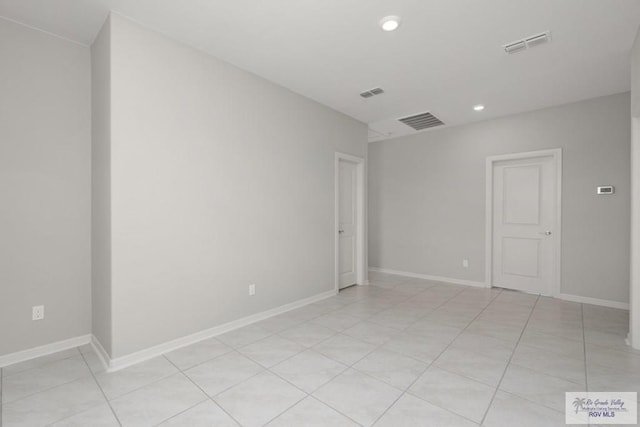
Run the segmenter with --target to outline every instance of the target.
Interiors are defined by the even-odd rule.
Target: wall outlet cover
[[[42,305],[38,306],[33,306],[32,309],[32,320],[40,320],[44,319],[44,307],[45,306]]]

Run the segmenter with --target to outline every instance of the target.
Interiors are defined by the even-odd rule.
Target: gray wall
[[[629,301],[630,144],[629,93],[624,93],[468,125],[429,131],[409,137],[372,143],[369,150],[369,266],[481,282],[485,282],[485,160],[487,156],[552,148],[563,148],[563,190],[562,293],[622,302]],[[596,196],[595,187],[603,184],[615,185],[617,193],[612,197]],[[469,269],[462,267],[463,258],[469,258]]]
[[[640,117],[640,28],[639,28],[635,39],[631,53],[631,117]]]
[[[110,129],[111,125],[110,110],[111,93],[110,88],[110,20],[107,19],[91,48],[92,76],[92,231],[92,317],[93,333],[108,353],[111,348],[111,244],[110,215],[111,211],[110,158]]]
[[[264,80],[114,15],[111,22],[111,221],[112,357],[117,357],[229,321],[334,289],[334,152],[338,150],[360,156],[367,156],[366,126],[354,120]],[[248,297],[248,284],[257,285],[256,296]]]
[[[90,52],[87,48],[0,18],[0,203],[0,355],[6,354],[89,333],[91,329],[90,298],[90,113],[91,109]],[[31,306],[45,304],[45,320],[31,321]]]

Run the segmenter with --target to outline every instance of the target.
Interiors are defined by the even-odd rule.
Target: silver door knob
[[[542,232],[539,233],[547,236],[550,236],[552,233],[552,231],[547,231],[549,230]]]
[[[339,234],[345,233],[344,232],[344,230],[338,230]]]

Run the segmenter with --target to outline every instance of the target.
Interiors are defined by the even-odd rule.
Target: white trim
[[[84,335],[75,337],[28,349],[0,356],[0,368],[51,354],[84,345],[90,343],[91,339],[91,335]]]
[[[468,286],[479,287],[487,288],[488,286],[483,282],[473,281],[464,279],[460,279],[438,276],[429,275],[396,270],[381,268],[373,267],[369,267],[369,271],[396,275],[408,277],[455,284]]]
[[[105,371],[109,371],[109,359],[110,361],[109,355],[95,335],[91,335],[91,340],[90,344],[96,354],[102,365]]]
[[[16,24],[47,35],[70,43],[84,47],[88,48],[91,46],[82,42],[75,40],[69,38],[34,26],[5,16],[0,16],[0,20],[5,20],[14,24]]]
[[[630,244],[630,304],[629,341],[634,348],[640,350],[640,183],[640,116],[632,116],[631,121],[631,209]],[[640,43],[640,35],[636,39],[636,44]],[[640,96],[634,92],[633,97]],[[636,45],[634,49],[639,49]]]
[[[367,270],[366,266],[367,264],[365,256],[366,244],[365,246],[366,224],[365,183],[366,179],[365,171],[366,163],[365,159],[348,154],[339,152],[335,152],[334,167],[334,283],[335,293],[339,292],[339,184],[339,163],[341,160],[351,162],[356,164],[357,181],[357,220],[358,224],[356,234],[357,257],[356,264],[356,283],[360,285],[367,285],[368,281],[366,275]]]
[[[556,297],[559,299],[574,302],[595,305],[612,308],[627,310],[629,310],[629,304],[621,302],[601,299],[581,296],[561,293]]]
[[[153,358],[163,354],[198,342],[251,324],[301,307],[327,298],[335,295],[334,289],[281,306],[239,319],[182,337],[120,357],[111,359],[95,337],[91,342],[98,356],[102,359],[107,372],[113,372]]]
[[[486,160],[486,193],[485,206],[486,214],[485,218],[486,222],[485,227],[485,257],[486,263],[485,268],[486,276],[485,281],[489,287],[493,286],[492,280],[493,258],[493,167],[494,163],[501,161],[514,160],[543,157],[552,157],[556,167],[556,219],[553,231],[556,238],[553,240],[554,262],[551,296],[559,296],[561,293],[561,272],[562,254],[561,250],[562,240],[562,148],[537,151],[490,156]]]

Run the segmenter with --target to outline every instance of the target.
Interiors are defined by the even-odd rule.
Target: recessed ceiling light
[[[472,108],[476,111],[481,111],[485,109],[485,106],[481,104],[477,104],[479,105],[476,105]]]
[[[399,27],[400,23],[400,17],[393,15],[389,16],[386,16],[380,21],[380,25],[383,31],[387,31],[388,32],[396,30]]]

